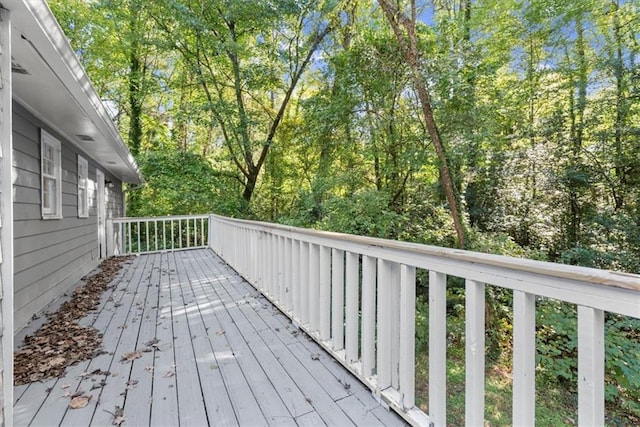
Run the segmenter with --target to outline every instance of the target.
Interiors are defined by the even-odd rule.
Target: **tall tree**
[[[458,247],[464,247],[465,241],[465,234],[459,211],[453,183],[449,169],[447,155],[438,130],[434,115],[430,97],[423,72],[416,28],[417,13],[415,0],[411,0],[409,14],[400,11],[395,3],[389,0],[377,0],[392,28],[400,47],[405,60],[410,68],[414,87],[417,93],[420,103],[424,120],[439,161],[440,177],[448,204],[456,233]]]
[[[332,9],[332,4],[313,0],[302,2],[284,0],[268,3],[229,3],[216,0],[208,0],[205,5],[200,2],[185,2],[179,5],[169,1],[165,2],[163,11],[155,19],[172,40],[174,48],[182,55],[202,86],[211,120],[218,127],[231,161],[243,177],[244,189],[242,195],[246,202],[250,202],[271,146],[276,142],[277,133],[302,77],[313,61],[314,56],[332,27],[328,18]]]

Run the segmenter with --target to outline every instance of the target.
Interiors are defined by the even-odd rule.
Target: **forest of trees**
[[[302,226],[630,272],[640,274],[640,0],[91,0],[48,0],[143,171],[148,184],[130,194],[128,214],[141,216],[211,212]],[[640,322],[613,317],[607,319],[607,398],[611,423],[640,422]],[[540,378],[561,388],[575,388],[575,308],[541,300],[539,338]],[[509,330],[509,295],[489,294],[489,311],[497,331]],[[509,345],[507,334],[498,331],[492,340],[496,364],[509,364],[500,350]],[[452,283],[451,302],[460,296]],[[455,319],[457,304],[451,303],[450,313]],[[452,337],[460,334],[452,320]]]

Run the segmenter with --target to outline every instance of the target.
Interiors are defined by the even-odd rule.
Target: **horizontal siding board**
[[[15,222],[14,229],[14,238],[16,239],[29,236],[34,236],[46,233],[68,230],[73,230],[79,226],[85,225],[85,221],[89,221],[89,223],[95,223],[96,219],[94,215],[93,217],[80,219],[76,217],[65,217],[59,220],[48,220],[44,221],[39,219],[35,220],[23,220]],[[97,225],[96,227],[96,234],[97,232]]]
[[[63,204],[63,215],[65,216],[69,216],[64,212],[64,207],[65,207],[69,206],[75,208],[77,215],[77,194],[75,194],[63,193],[62,204]]]
[[[39,127],[42,127],[42,123],[37,120],[34,116],[21,106],[15,102],[13,104],[13,132],[23,136],[34,141],[37,141],[39,137]]]
[[[40,189],[40,174],[20,169],[14,169],[15,175],[14,184],[23,187],[33,188]]]
[[[37,220],[42,219],[41,207],[40,203],[33,204],[21,203],[20,204],[16,203],[14,206],[14,216],[20,219],[20,221],[29,220]],[[77,217],[77,204],[63,203],[62,208],[62,218],[71,217],[69,218]],[[60,219],[47,219],[46,221],[60,222]],[[68,197],[67,202],[71,201]],[[63,201],[65,196],[63,194]],[[77,196],[74,196],[77,200]]]
[[[35,188],[19,186],[14,186],[14,204],[35,204],[39,205],[41,200],[40,190]]]
[[[97,257],[88,257],[78,260],[76,264],[72,270],[57,272],[47,281],[50,283],[41,283],[35,284],[40,288],[45,289],[34,297],[27,298],[27,303],[21,307],[15,306],[14,319],[15,331],[22,329],[31,319],[33,315],[41,312],[44,307],[61,296],[66,292],[73,288],[77,281],[98,265],[98,261]],[[55,279],[55,285],[51,286],[46,285],[53,283]],[[16,294],[16,295],[22,303],[20,295]]]
[[[19,169],[32,172],[38,174],[40,173],[40,162],[38,157],[33,157],[31,156],[16,150],[13,150],[13,167]]]
[[[36,299],[41,295],[45,293],[51,288],[58,286],[58,284],[76,271],[81,266],[93,260],[97,260],[96,249],[93,245],[85,245],[87,246],[77,248],[62,255],[46,265],[37,265],[16,275],[16,283],[19,279],[24,283],[24,278],[28,279],[28,286],[15,287],[14,307],[18,310],[29,303],[32,299]],[[83,275],[89,272],[84,271]]]
[[[40,203],[31,204],[25,203],[15,203],[13,209],[14,217],[23,220],[34,220],[42,218],[40,206]]]
[[[39,161],[40,155],[40,149],[39,142],[27,138],[14,132],[14,142],[13,151],[14,155],[16,154],[34,159]]]
[[[53,245],[44,248],[40,247],[32,251],[19,256],[14,256],[14,275],[16,282],[22,283],[26,279],[25,274],[33,275],[35,271],[41,271],[41,274],[31,278],[31,282],[45,276],[49,271],[55,271],[73,260],[68,258],[73,254],[80,256],[94,245],[97,245],[95,234],[92,232],[87,234],[71,238],[67,237],[66,241],[57,242]]]
[[[85,218],[86,223],[80,224],[69,229],[56,229],[55,231],[17,238],[14,239],[14,251],[15,257],[30,254],[35,250],[53,246],[71,238],[69,236],[78,236],[96,234],[96,230],[97,226],[95,221],[91,221],[91,218]]]

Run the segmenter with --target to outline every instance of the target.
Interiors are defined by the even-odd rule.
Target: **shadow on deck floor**
[[[107,426],[124,419],[123,426],[205,426],[319,425],[342,426],[406,425],[399,416],[384,409],[364,386],[304,333],[295,328],[289,320],[209,249],[138,256],[121,270],[114,286],[105,293],[99,308],[80,323],[95,326],[103,335],[103,348],[107,353],[68,368],[65,377],[14,387],[14,425]],[[88,406],[78,409],[69,408],[70,396],[79,391],[91,397]],[[126,353],[131,361],[121,361]]]

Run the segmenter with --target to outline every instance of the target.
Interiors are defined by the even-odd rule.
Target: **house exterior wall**
[[[19,104],[14,102],[13,117],[14,213],[14,331],[19,330],[37,313],[53,300],[65,293],[69,288],[98,264],[100,256],[97,231],[96,169],[100,169],[105,175],[105,179],[113,183],[113,187],[106,186],[106,204],[107,218],[120,216],[123,211],[122,183],[94,161],[39,120]],[[62,173],[62,219],[42,219],[40,195],[41,182],[40,175],[40,129],[44,129],[61,141]],[[77,154],[87,159],[89,164],[89,218],[78,218],[77,177]]]

